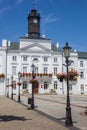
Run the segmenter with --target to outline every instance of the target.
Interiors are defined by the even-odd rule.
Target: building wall
[[[65,64],[65,59],[63,54],[62,51],[59,51],[51,50],[51,40],[36,40],[36,43],[34,38],[34,40],[24,39],[20,39],[20,48],[17,50],[15,50],[7,49],[7,44],[6,44],[0,48],[0,73],[4,73],[5,74],[5,78],[4,80],[0,82],[0,94],[5,94],[6,92],[7,79],[9,79],[9,84],[11,84],[11,76],[13,76],[15,82],[18,82],[18,74],[19,70],[22,74],[23,72],[23,67],[27,67],[27,73],[32,73],[31,65],[34,63],[35,67],[38,68],[38,73],[44,73],[44,67],[48,67],[48,72],[46,73],[50,73],[52,74],[52,78],[47,77],[43,78],[40,78],[36,77],[38,80],[38,93],[46,93],[55,92],[58,94],[66,94],[67,90],[66,84],[66,80],[61,83],[57,78],[55,73],[54,75],[54,68],[57,68],[57,73],[66,72],[66,67],[62,64]],[[70,91],[71,94],[80,94],[84,93],[87,94],[87,59],[80,59],[78,57],[78,53],[73,51],[70,56],[69,60],[73,61],[69,67],[69,69],[73,68],[74,69],[79,71],[79,72],[83,71],[84,73],[84,78],[80,78],[80,75],[79,77],[77,81],[78,82],[69,82],[72,89]],[[31,88],[31,83],[29,83],[29,80],[33,77],[25,77],[20,79],[22,80],[20,81],[26,81],[28,85],[27,86],[28,91],[31,93],[32,87]],[[47,81],[48,81],[48,88],[46,89],[44,89],[44,82]],[[16,71],[13,75],[12,69],[15,65],[16,69]],[[84,66],[80,67],[80,62],[81,60],[84,62]],[[55,89],[54,85],[54,82],[57,83],[57,87]],[[16,60],[12,60],[13,56],[16,56]],[[27,57],[27,60],[23,61],[24,56],[25,57]],[[44,62],[44,58],[48,58],[48,60]],[[81,90],[81,85],[83,89],[83,85],[85,90]],[[17,87],[16,90],[14,90],[15,93],[19,93],[17,91]],[[57,62],[54,61],[54,58],[57,58]],[[21,88],[23,88],[22,85]],[[10,90],[11,92],[11,89]]]

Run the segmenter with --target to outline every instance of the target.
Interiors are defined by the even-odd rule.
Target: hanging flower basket
[[[6,85],[6,87],[9,87],[9,85]]]
[[[41,72],[39,76],[42,77],[43,75]]]
[[[70,79],[72,81],[74,78],[73,74],[72,76],[71,74],[69,77],[69,81]]]
[[[18,82],[17,85],[20,86],[22,85],[22,82]]]
[[[36,76],[40,76],[40,73],[37,73]]]
[[[0,74],[0,78],[5,78],[5,75],[4,74]]]
[[[14,87],[17,85],[15,84],[11,84],[8,86]]]
[[[63,78],[60,78],[59,81],[62,82],[63,82]]]
[[[66,73],[59,73],[56,75],[58,80],[61,82],[63,82],[63,80],[66,80],[66,75],[67,77]]]
[[[71,69],[68,73],[69,80],[74,81],[72,80],[77,81],[77,77],[79,76],[79,72],[77,70]]]
[[[13,84],[10,84],[11,87],[13,87]]]
[[[74,75],[73,81],[77,81],[77,77],[75,76]]]
[[[34,83],[39,81],[36,79],[32,79],[28,82],[30,83]]]
[[[49,74],[49,77],[52,77],[52,74]]]

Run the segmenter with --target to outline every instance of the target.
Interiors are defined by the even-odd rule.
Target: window
[[[15,61],[17,60],[17,56],[12,56],[12,60]]]
[[[80,87],[81,91],[84,91],[84,85],[82,83]]]
[[[72,91],[72,85],[70,84],[69,86],[69,90]]]
[[[54,67],[54,74],[57,74],[57,67]]]
[[[27,89],[27,82],[24,81],[23,84],[23,89]]]
[[[54,62],[57,63],[57,57],[54,57]]]
[[[48,58],[46,57],[44,57],[44,62],[47,62],[48,60]]]
[[[12,66],[12,75],[16,75],[16,66]]]
[[[35,67],[35,73],[38,73],[38,67]]]
[[[80,67],[83,67],[83,61],[80,61]]]
[[[44,67],[44,73],[47,73],[48,71],[48,67]]]
[[[47,82],[44,82],[44,89],[47,89],[48,87],[48,86]]]
[[[27,56],[24,56],[23,59],[23,61],[27,61]]]
[[[38,61],[38,58],[34,58],[33,61]]]
[[[57,82],[55,80],[54,85],[54,89],[57,89]]]
[[[27,73],[27,67],[25,65],[23,68],[23,73]]]
[[[13,89],[16,89],[16,81],[13,81]]]
[[[80,78],[84,78],[84,72],[80,72]]]

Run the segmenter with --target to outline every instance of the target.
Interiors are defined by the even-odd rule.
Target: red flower
[[[21,86],[22,84],[22,82],[18,82],[17,85]]]
[[[68,76],[74,76],[78,77],[79,76],[79,72],[76,70],[72,69],[68,72]]]
[[[36,79],[31,79],[29,82],[29,83],[38,82],[38,80]]]
[[[55,76],[57,76],[57,79],[66,79],[66,75],[67,77],[66,73],[59,73]]]
[[[6,87],[9,87],[9,85],[6,85]]]
[[[5,76],[2,72],[0,75],[0,78],[5,78]]]

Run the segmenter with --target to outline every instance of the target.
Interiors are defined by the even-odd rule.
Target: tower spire
[[[33,0],[32,7],[33,5],[33,9],[36,9],[36,0]]]
[[[35,0],[33,3],[33,9],[35,9],[36,3],[35,5]]]

